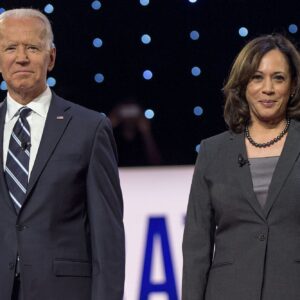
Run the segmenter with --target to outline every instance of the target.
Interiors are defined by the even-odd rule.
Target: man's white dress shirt
[[[43,93],[26,105],[26,107],[30,108],[32,111],[27,118],[28,122],[30,126],[31,136],[31,146],[30,150],[29,171],[29,179],[36,157],[40,143],[43,132],[44,127],[52,96],[51,89],[47,86],[46,90]],[[3,166],[5,170],[5,168],[9,143],[12,131],[14,126],[16,122],[19,117],[18,110],[23,106],[17,102],[7,92],[7,110],[5,120],[4,132],[3,141]]]

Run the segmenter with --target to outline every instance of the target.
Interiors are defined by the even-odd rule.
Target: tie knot
[[[19,114],[22,119],[27,117],[32,110],[29,108],[25,106],[21,108],[20,107]]]

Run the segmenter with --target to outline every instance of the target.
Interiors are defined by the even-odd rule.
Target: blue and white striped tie
[[[31,109],[24,106],[19,111],[19,117],[13,129],[9,145],[7,156],[5,171],[5,176],[10,196],[18,213],[24,201],[28,183],[29,169],[30,148],[31,144],[30,131],[30,127],[28,122],[26,118],[31,111]]]

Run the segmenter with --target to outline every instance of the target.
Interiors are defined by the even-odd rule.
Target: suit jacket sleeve
[[[183,272],[182,295],[182,300],[204,300],[208,274],[212,259],[214,243],[214,237],[215,227],[213,210],[211,204],[208,185],[204,177],[205,170],[207,169],[209,159],[205,147],[205,142],[202,142],[196,163],[193,177],[188,206],[183,241]]]
[[[109,300],[122,300],[123,294],[125,271],[125,242],[123,222],[123,202],[118,173],[116,148],[109,119],[104,118],[99,124],[95,134],[93,145],[91,152],[87,178],[87,198],[88,214],[90,227],[93,267],[92,292],[92,300],[98,300],[102,299]]]

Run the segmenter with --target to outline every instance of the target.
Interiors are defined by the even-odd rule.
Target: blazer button
[[[12,262],[9,263],[9,268],[10,270],[14,270],[15,266],[16,265]]]
[[[24,230],[26,227],[26,226],[21,224],[17,224],[16,227],[17,230],[20,231]]]
[[[266,235],[264,233],[260,233],[258,236],[258,240],[261,241],[265,241],[266,239]]]

